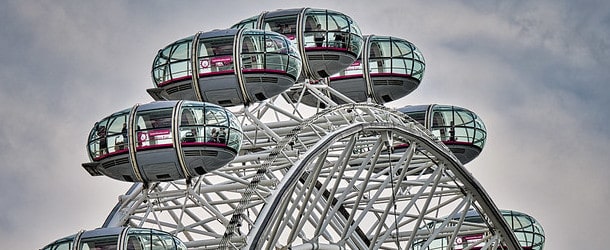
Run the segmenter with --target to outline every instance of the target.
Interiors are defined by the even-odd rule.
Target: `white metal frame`
[[[175,234],[184,241],[190,249],[259,249],[276,247],[286,249],[423,249],[435,239],[444,238],[452,245],[457,236],[478,233],[486,235],[477,246],[486,249],[495,249],[502,244],[512,250],[519,248],[518,242],[491,199],[480,185],[442,143],[421,125],[399,112],[376,104],[356,103],[337,105],[330,100],[329,94],[349,100],[324,84],[306,82],[295,84],[291,91],[314,96],[328,107],[324,110],[307,107],[284,94],[234,111],[241,121],[245,136],[241,152],[233,162],[216,171],[193,179],[151,184],[149,188],[137,183],[124,195],[105,221],[104,226],[126,225],[157,228]],[[479,224],[464,222],[465,213],[476,208],[486,223]],[[393,150],[393,145],[410,145],[404,150]]]

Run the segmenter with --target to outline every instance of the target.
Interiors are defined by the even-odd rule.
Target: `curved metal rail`
[[[152,184],[149,188],[136,184],[124,195],[108,217],[103,226],[127,225],[153,227],[178,235],[191,249],[240,248],[259,246],[278,246],[298,248],[308,248],[315,245],[334,247],[345,243],[349,248],[399,246],[403,248],[408,244],[423,244],[439,237],[453,237],[466,232],[483,232],[487,235],[481,244],[490,247],[502,244],[512,248],[516,241],[489,196],[444,145],[418,124],[401,113],[382,106],[371,104],[348,104],[327,108],[306,119],[306,115],[298,111],[298,104],[289,103],[294,110],[281,107],[273,100],[235,112],[241,117],[246,138],[240,154],[232,163],[210,174],[187,180]],[[484,226],[447,218],[458,218],[470,209],[478,209],[486,222]],[[393,144],[410,144],[405,152],[391,152]],[[294,232],[288,238],[272,235],[279,230]],[[428,224],[441,221],[442,229],[425,229]],[[368,177],[365,182],[355,175],[358,171]],[[350,190],[341,185],[350,185]],[[334,212],[328,217],[325,212]]]

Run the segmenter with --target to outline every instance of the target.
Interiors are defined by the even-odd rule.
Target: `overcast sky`
[[[278,5],[270,1],[21,1],[0,1],[0,193],[0,241],[3,249],[37,249],[58,238],[101,225],[121,194],[131,185],[106,178],[89,176],[79,164],[88,161],[85,151],[86,138],[94,122],[107,115],[139,103],[152,101],[144,89],[152,87],[150,68],[157,51],[173,41],[204,31],[226,27],[266,10],[297,7],[327,8],[348,14],[357,22],[364,34],[388,35],[407,39],[421,49],[427,61],[425,76],[419,88],[410,95],[387,105],[393,107],[428,103],[451,104],[471,109],[480,115],[488,128],[488,142],[481,155],[467,166],[500,208],[521,211],[533,216],[542,223],[547,235],[546,249],[607,249],[610,197],[610,129],[609,122],[610,92],[610,1],[485,1],[476,5],[468,1],[309,1],[305,2],[285,1]]]

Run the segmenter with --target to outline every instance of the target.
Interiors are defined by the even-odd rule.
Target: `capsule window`
[[[308,13],[305,18],[304,37],[303,41],[305,47],[328,47],[327,39],[328,35],[326,33],[327,25],[326,20],[326,16],[324,13],[320,14],[314,14]]]
[[[127,131],[126,126],[127,113],[125,111],[106,118],[96,124],[89,137],[88,144],[89,153],[92,158],[100,158],[117,152],[118,151],[126,150]]]
[[[280,37],[274,36],[264,36],[265,42],[265,46],[266,50],[264,51],[271,53],[286,53],[288,45],[285,40]]]
[[[241,23],[236,24],[231,27],[233,29],[239,29],[244,27],[247,28],[252,29],[254,29],[258,28],[256,27],[258,19],[258,16],[254,16],[252,17],[247,19],[240,22]]]
[[[189,146],[189,143],[210,143],[217,144],[229,147],[236,151],[240,149],[242,138],[242,134],[239,129],[240,125],[234,114],[228,112],[222,108],[211,106],[199,106],[184,104],[181,111],[180,134],[180,138],[182,145]]]
[[[408,44],[400,42],[392,41],[391,39],[392,43],[392,57],[393,55],[392,62],[392,73],[413,75],[412,74],[414,61],[412,59],[412,49]]]
[[[272,37],[267,37],[267,43],[271,45],[267,47],[267,52],[271,53],[267,55],[265,68],[273,70],[286,71],[286,67],[288,63],[289,58],[287,54],[288,50],[288,45],[285,40],[280,37],[270,36]]]
[[[225,37],[219,37],[204,39],[199,42],[199,59],[198,57],[200,73],[205,73],[227,71],[233,71],[234,67],[233,62],[233,36],[227,36]]]
[[[296,14],[291,16],[283,16],[266,19],[265,22],[268,26],[270,30],[284,35],[291,40],[295,40],[296,28],[296,22],[297,18]]]
[[[243,139],[243,136],[241,132],[237,130],[232,128],[229,133],[228,136],[227,146],[235,150],[236,151],[238,151],[241,145],[240,145]]]
[[[228,112],[226,113],[230,122],[230,127],[233,128],[239,128],[242,126],[239,123],[239,121],[235,115],[231,112]]]
[[[189,56],[190,48],[190,41],[184,41],[182,42],[177,44],[172,47],[171,61],[172,62],[187,60],[191,57]]]
[[[159,52],[159,54],[156,58],[153,64],[153,67],[156,67],[167,64],[168,60],[169,60],[172,49],[172,46],[168,46]]]
[[[425,124],[425,119],[426,115],[425,111],[421,112],[416,112],[408,113],[408,116],[412,118],[422,125]]]
[[[172,77],[171,78],[173,79],[191,75],[190,60],[190,48],[191,44],[190,39],[177,44],[173,46],[171,55],[170,60],[170,69]]]
[[[450,139],[450,121],[448,117],[446,117],[446,112],[440,112],[437,111],[433,112],[431,119],[432,118],[430,130],[438,137],[443,141],[448,141],[453,139]]]
[[[441,140],[446,141],[452,141],[470,143],[483,148],[486,138],[486,132],[484,126],[475,114],[470,111],[453,107],[438,107],[433,111],[432,118],[432,125],[431,129],[433,133],[440,137]]]
[[[84,250],[113,250],[117,249],[118,235],[111,235],[113,236],[96,237],[84,239],[81,240],[80,247],[79,249]]]
[[[155,231],[148,229],[131,229],[127,236],[126,245],[125,249],[130,250],[172,250],[177,249],[178,245],[174,237],[166,233]]]
[[[416,61],[414,60],[413,68],[412,69],[411,76],[421,81],[423,78],[424,70],[425,68],[423,63],[421,62],[423,61]]]
[[[149,147],[171,146],[172,144],[171,130],[172,118],[172,108],[164,108],[166,109],[161,109],[142,111],[138,112],[136,118],[137,124],[136,135],[137,133],[138,148],[145,149]]]
[[[410,75],[411,75],[412,64],[412,60],[406,60],[402,58],[392,58],[391,61],[391,65],[392,65],[391,69],[391,73],[397,74]]]
[[[351,28],[348,21],[345,16],[341,15],[328,15],[327,27],[328,31],[329,37],[333,39],[331,43],[331,47],[344,48],[348,48],[349,41],[351,36],[350,31]]]
[[[205,115],[204,120],[205,118],[205,124],[210,125],[222,126],[226,127],[230,124],[228,122],[226,113],[227,113],[224,109],[220,108],[211,107],[207,107],[205,111]]]
[[[263,34],[249,35],[244,36],[241,57],[242,55],[242,63],[245,69],[265,69],[265,52],[266,48],[265,37]]]
[[[388,73],[392,72],[392,64],[391,57],[393,56],[392,51],[391,43],[386,40],[386,41],[374,43],[371,47],[370,62],[372,63],[371,68],[371,73]]]
[[[43,248],[42,250],[71,250],[73,249],[72,245],[73,245],[74,236],[72,236],[57,241]]]
[[[101,122],[95,124],[95,126],[90,135],[89,142],[89,152],[91,157],[95,159],[100,157],[108,153],[107,149],[106,130],[106,124]]]
[[[113,117],[109,120],[108,129],[108,138],[107,138],[109,146],[109,153],[111,153],[119,151],[126,150],[127,140],[127,114]]]
[[[170,53],[173,47],[169,46],[159,52],[153,64],[153,72],[154,80],[156,84],[161,84],[166,81],[171,80],[171,73],[169,69],[169,63]]]
[[[416,79],[422,80],[425,67],[424,58],[414,45],[404,40],[387,37],[376,37],[371,43],[369,53],[369,62],[370,73],[387,73],[407,75]]]
[[[200,106],[183,106],[181,113],[180,130],[179,128],[180,138],[181,142],[185,143],[196,142],[206,142],[204,137],[205,133],[204,128],[204,108]]]

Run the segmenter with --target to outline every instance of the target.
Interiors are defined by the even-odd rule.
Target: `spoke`
[[[105,224],[128,224],[146,227],[150,226],[175,233],[191,248],[265,248],[273,246],[304,247],[311,243],[329,247],[338,246],[357,248],[392,249],[429,246],[441,238],[450,246],[464,233],[491,235],[482,240],[480,245],[497,246],[505,243],[505,238],[499,236],[494,214],[490,214],[489,200],[479,199],[487,194],[476,191],[481,189],[452,157],[447,148],[424,129],[402,114],[380,106],[368,104],[348,104],[330,107],[304,120],[268,101],[243,111],[244,132],[249,138],[243,146],[246,150],[227,166],[193,180],[192,184],[182,181],[152,184],[148,191],[139,191],[136,185],[121,200]],[[480,210],[486,223],[482,224],[467,222],[464,215],[471,209]],[[396,153],[387,146],[401,143],[409,145]],[[263,117],[272,117],[270,122],[262,122]]]

